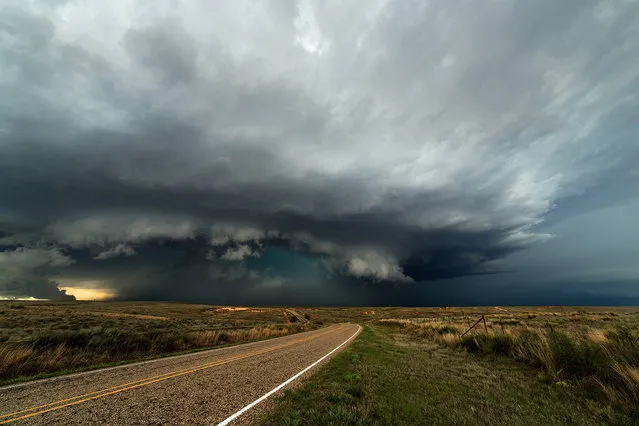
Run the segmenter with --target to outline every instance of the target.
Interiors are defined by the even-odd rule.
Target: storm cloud
[[[379,1],[375,2],[136,1],[68,2],[3,2],[0,18],[0,294],[51,298],[67,296],[56,288],[66,280],[100,282],[123,298],[201,300],[224,303],[384,303],[392,295],[400,303],[425,288],[445,288],[448,279],[509,275],[515,269],[508,259],[552,242],[559,235],[547,226],[615,204],[624,206],[639,196],[639,8],[635,3],[582,0],[467,2]],[[615,279],[639,278],[638,269]]]

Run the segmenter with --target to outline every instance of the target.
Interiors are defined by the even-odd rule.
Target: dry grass
[[[601,329],[594,328],[589,330],[588,331],[588,338],[591,343],[596,344],[604,344],[608,341],[606,333],[606,331]]]
[[[537,369],[544,384],[567,383],[572,387],[586,390],[588,394],[625,407],[639,406],[637,378],[639,367],[639,308],[511,307],[438,308],[352,308],[244,307],[154,303],[72,302],[62,303],[8,302],[0,304],[0,383],[19,376],[32,377],[37,374],[85,367],[114,362],[143,359],[150,356],[279,336],[330,323],[351,322],[386,325],[402,331],[407,340],[472,357],[476,354],[490,354],[518,360],[522,369],[529,365]],[[482,315],[486,315],[486,331],[482,323],[461,341],[459,336]],[[499,358],[488,356],[486,362],[498,362]]]
[[[4,377],[12,371],[18,371],[22,370],[24,365],[28,363],[28,361],[32,356],[34,351],[32,348],[23,346],[15,346],[13,347],[6,345],[0,347],[0,376]]]
[[[637,424],[623,410],[612,408],[606,401],[587,399],[578,387],[539,380],[534,369],[506,357],[479,356],[456,349],[435,344],[401,327],[378,326],[373,324],[366,327],[354,342],[324,367],[297,387],[275,398],[273,410],[254,423],[270,425],[518,425],[564,425]],[[443,333],[442,338],[447,340],[449,333]]]
[[[581,387],[595,397],[603,395],[611,403],[625,406],[630,409],[639,405],[639,317],[634,309],[611,312],[610,308],[590,310],[582,308],[573,311],[553,309],[546,311],[537,308],[534,312],[494,310],[487,319],[486,328],[482,322],[465,336],[461,336],[477,318],[471,318],[461,313],[444,316],[432,315],[409,319],[388,318],[380,320],[379,324],[399,326],[416,336],[436,342],[443,346],[464,349],[471,353],[507,356],[526,363],[543,371],[544,377],[556,383],[571,383]]]
[[[250,308],[242,307],[223,307],[215,309],[216,312],[225,312],[223,311],[230,312],[236,312],[245,311],[249,309]]]
[[[138,360],[165,354],[213,347],[218,345],[239,343],[281,336],[309,329],[315,326],[310,323],[286,324],[279,308],[241,309],[222,309],[210,306],[166,303],[106,303],[84,302],[60,303],[25,302],[19,303],[0,303],[0,383],[6,383],[18,378],[26,378],[46,374],[126,361]]]
[[[291,333],[291,327],[280,327],[276,328],[270,327],[255,327],[247,330],[208,330],[198,331],[191,333],[190,338],[197,347],[201,347],[214,346],[221,343],[238,343],[283,336]]]
[[[455,334],[451,333],[443,333],[439,338],[440,341],[446,345],[451,346],[453,346],[459,342],[459,336]]]

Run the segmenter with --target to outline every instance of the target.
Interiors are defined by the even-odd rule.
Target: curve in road
[[[355,338],[362,328],[354,324],[339,324],[322,329],[274,339],[122,366],[59,377],[0,388],[0,424],[85,424],[89,423],[112,424],[208,424],[222,422],[229,424],[248,410],[338,351]]]

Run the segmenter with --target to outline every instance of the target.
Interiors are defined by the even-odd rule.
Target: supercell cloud
[[[89,2],[5,1],[0,8],[0,294],[9,297],[65,298],[63,283],[99,283],[123,298],[168,299],[230,303],[405,303],[398,294],[489,274],[501,277],[518,269],[508,260],[562,237],[547,226],[611,205],[621,205],[637,197],[639,178],[639,7],[636,3],[581,0],[523,2],[514,0],[478,2],[377,1],[373,2],[291,1],[131,1]],[[636,268],[614,279],[639,278]]]

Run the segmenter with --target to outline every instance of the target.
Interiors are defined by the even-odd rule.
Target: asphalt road
[[[274,339],[106,369],[43,380],[0,388],[0,424],[36,424],[40,425],[99,424],[121,425],[146,424],[217,424],[258,399],[328,354],[357,333],[361,328],[354,324],[339,324],[322,329]],[[236,419],[240,422],[260,407],[261,403]],[[348,345],[350,340],[337,351]]]

